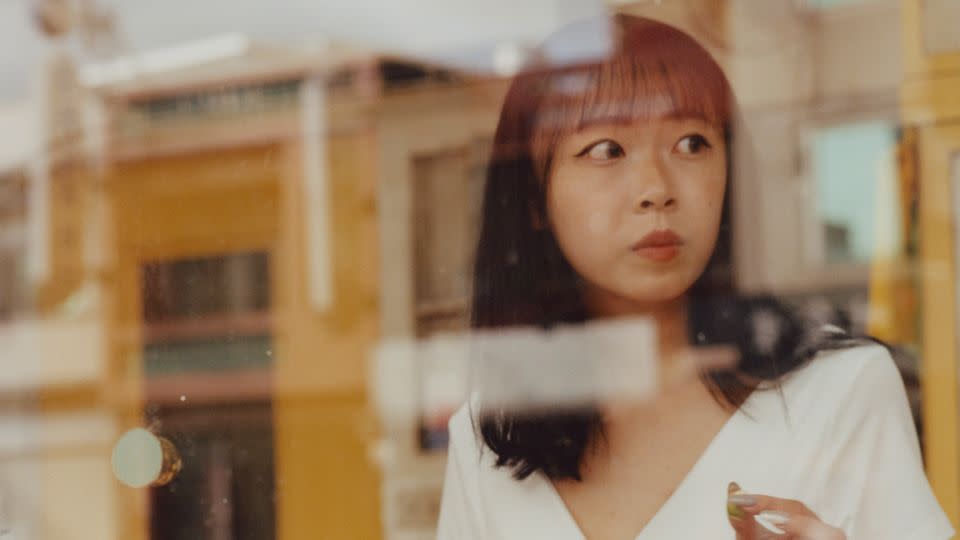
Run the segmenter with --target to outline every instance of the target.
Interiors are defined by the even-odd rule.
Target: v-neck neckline
[[[696,477],[698,472],[714,452],[720,440],[726,437],[726,433],[731,430],[731,426],[739,420],[744,406],[758,393],[754,390],[747,398],[724,422],[721,427],[708,443],[673,491],[634,537],[633,540],[645,540],[646,536],[652,533],[658,521],[672,504]],[[562,519],[572,530],[576,531],[578,540],[585,540],[586,537],[554,485],[542,472],[538,471],[535,475],[540,483],[544,484],[558,513],[558,519]]]

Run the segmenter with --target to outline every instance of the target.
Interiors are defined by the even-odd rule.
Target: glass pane
[[[931,53],[958,50],[955,2],[926,1],[916,22],[892,0],[353,0],[212,1],[2,0],[0,9],[0,198],[0,540],[234,540],[490,538],[731,538],[775,531],[778,515],[753,516],[743,496],[761,494],[805,505],[828,531],[856,538],[950,537],[960,515],[960,447],[957,388],[957,181],[960,124],[946,96],[960,95],[954,73],[906,74],[902,33],[920,34]]]

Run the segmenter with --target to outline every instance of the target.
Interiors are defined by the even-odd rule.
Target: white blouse
[[[727,483],[737,481],[745,491],[802,501],[826,523],[843,528],[850,540],[943,540],[953,537],[953,529],[934,497],[923,470],[917,438],[902,380],[887,350],[877,345],[825,352],[785,379],[782,394],[774,390],[755,391],[715,436],[679,486],[635,539],[735,539],[726,514]],[[493,468],[495,458],[476,433],[466,404],[450,419],[450,446],[438,528],[438,539],[585,539],[548,478],[538,472],[521,481],[514,480],[507,468]]]

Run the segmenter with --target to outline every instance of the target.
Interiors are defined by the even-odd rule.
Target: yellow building
[[[931,484],[956,527],[960,522],[960,441],[958,437],[958,387],[957,382],[958,354],[956,338],[958,326],[956,286],[958,278],[956,241],[958,234],[955,223],[960,207],[957,197],[960,178],[960,99],[960,36],[955,29],[960,16],[960,6],[955,2],[902,0],[902,11],[905,78],[901,96],[901,113],[904,124],[910,129],[915,181],[919,194],[919,250],[914,259],[919,262],[921,336],[924,363],[923,368],[924,412],[927,437],[926,457]]]
[[[428,261],[414,255],[416,222],[441,204],[417,211],[411,204],[415,177],[440,190],[445,174],[474,174],[462,168],[484,157],[470,149],[491,136],[501,87],[425,65],[333,47],[313,54],[240,42],[236,54],[215,62],[149,74],[119,74],[80,91],[77,99],[98,122],[64,144],[68,151],[49,168],[49,256],[47,278],[37,287],[40,316],[51,321],[70,311],[80,313],[98,339],[90,373],[77,384],[43,386],[41,412],[48,418],[86,417],[97,429],[96,443],[64,450],[67,459],[41,458],[49,494],[39,501],[47,538],[74,519],[95,538],[232,538],[237,530],[262,538],[377,538],[392,527],[432,528],[435,508],[416,518],[408,509],[432,498],[407,490],[411,465],[432,467],[431,484],[442,466],[442,453],[423,453],[416,444],[403,450],[401,462],[384,460],[378,418],[369,394],[370,356],[384,335],[413,337],[412,329],[451,312],[416,304],[414,277]],[[144,489],[125,486],[110,474],[110,452],[122,432],[142,426],[174,443],[184,466],[168,485]],[[83,484],[93,494],[69,506],[63,499]],[[461,323],[466,299],[459,295],[454,306],[453,327]]]
[[[378,476],[366,453],[376,425],[366,403],[366,353],[377,338],[379,325],[375,171],[367,155],[375,140],[370,110],[379,93],[375,59],[336,51],[318,57],[252,45],[239,56],[214,64],[103,84],[87,96],[104,112],[103,151],[91,159],[61,160],[50,169],[51,250],[48,279],[40,286],[40,311],[51,317],[87,286],[98,291],[103,347],[102,371],[77,388],[46,389],[43,411],[95,414],[110,433],[91,455],[95,468],[74,463],[51,491],[67,495],[66,483],[101,474],[84,515],[114,517],[116,522],[93,528],[118,538],[192,538],[201,533],[226,538],[238,527],[263,531],[262,537],[297,538],[379,536]],[[111,444],[124,430],[143,425],[177,444],[185,467],[170,485],[147,490],[124,487],[108,475]],[[44,499],[45,523],[59,522],[63,509]],[[100,252],[94,265],[84,253],[92,245]]]

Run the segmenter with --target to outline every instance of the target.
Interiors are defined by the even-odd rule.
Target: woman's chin
[[[668,304],[676,301],[682,297],[690,287],[691,284],[675,282],[673,283],[658,283],[654,285],[648,285],[633,287],[626,291],[621,295],[635,303],[646,305]]]

